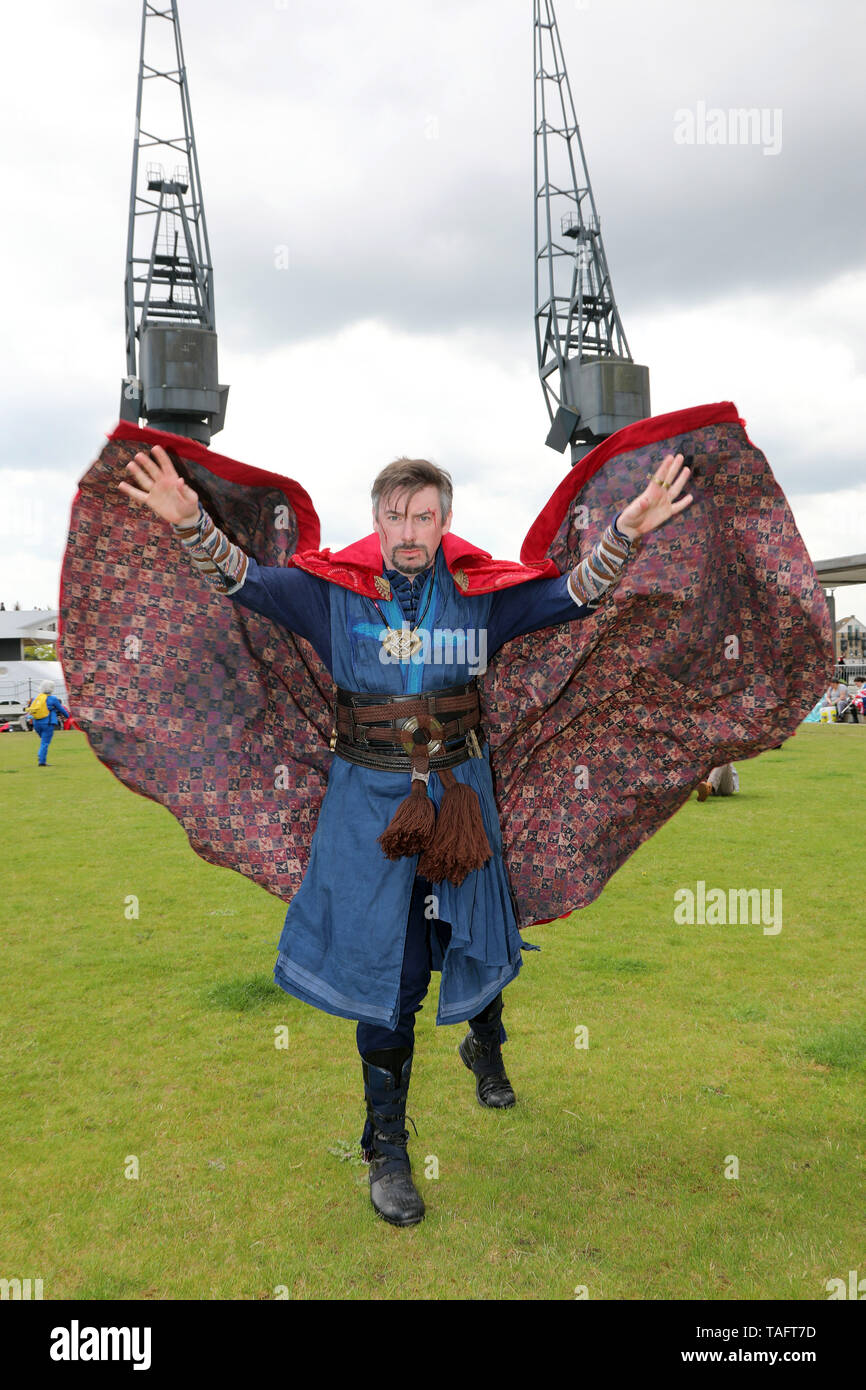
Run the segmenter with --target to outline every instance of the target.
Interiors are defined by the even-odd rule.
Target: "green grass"
[[[807,725],[781,749],[740,765],[742,791],[733,798],[691,801],[621,869],[597,903],[567,920],[523,933],[541,947],[506,994],[507,1066],[519,1100],[512,1112],[484,1112],[455,1050],[463,1028],[434,1028],[436,981],[420,1016],[409,1111],[418,1127],[409,1149],[429,1214],[420,1226],[398,1231],[374,1218],[355,1148],[362,1126],[361,1081],[353,1026],[285,996],[270,979],[285,906],[242,878],[198,860],[170,813],[121,787],[76,733],[54,739],[49,770],[36,771],[36,738],[15,734],[0,738],[5,835],[0,1027],[4,1064],[0,1129],[0,1277],[43,1278],[45,1299],[272,1299],[281,1287],[293,1298],[572,1299],[579,1284],[595,1299],[825,1299],[825,1280],[866,1268],[863,1124],[866,1083],[862,815],[866,729]],[[766,936],[760,924],[676,926],[673,893],[701,879],[709,886],[783,889],[783,930]],[[439,1179],[424,1178],[427,1156],[438,1159]],[[588,1028],[589,1048],[574,1047],[578,1024]],[[735,1155],[740,1177],[724,1177]]]

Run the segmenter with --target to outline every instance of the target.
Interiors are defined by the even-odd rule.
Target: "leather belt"
[[[473,757],[482,757],[481,745],[484,741],[477,684],[474,678],[469,683],[428,693],[394,695],[363,693],[337,689],[334,711],[334,732],[331,739],[331,749],[346,760],[366,767],[392,771],[410,771],[420,765],[432,771],[455,766]]]

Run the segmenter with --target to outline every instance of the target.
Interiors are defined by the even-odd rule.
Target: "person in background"
[[[36,765],[42,767],[47,765],[47,751],[55,731],[61,721],[71,718],[69,712],[57,697],[53,695],[54,682],[49,680],[42,684],[37,695],[28,707],[26,713],[32,717],[34,730],[41,736]]]
[[[837,720],[841,720],[843,710],[847,706],[849,699],[847,687],[844,681],[836,678],[828,687],[823,698],[824,707],[835,707]]]
[[[731,764],[726,764],[712,770],[707,779],[698,784],[698,799],[703,803],[711,794],[721,796],[730,795],[739,790],[739,777],[736,768]]]

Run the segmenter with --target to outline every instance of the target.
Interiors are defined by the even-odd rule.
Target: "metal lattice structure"
[[[649,414],[648,370],[633,363],[616,303],[552,0],[534,0],[534,148],[535,321],[538,369],[552,426],[546,442],[561,451],[571,444],[573,463],[598,441],[624,425]]]
[[[121,395],[121,418],[138,423],[140,418],[152,425],[208,443],[212,434],[223,427],[228,386],[218,385],[213,276],[176,0],[165,9],[143,0],[126,263],[125,298],[127,372]]]

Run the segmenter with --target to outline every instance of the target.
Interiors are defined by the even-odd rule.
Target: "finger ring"
[[[669,481],[661,482],[661,486],[665,488],[666,489],[670,488],[671,484]]]
[[[657,485],[662,486],[667,486],[667,484],[662,482],[657,476],[653,476],[653,480]]]

